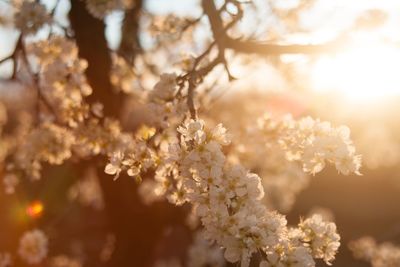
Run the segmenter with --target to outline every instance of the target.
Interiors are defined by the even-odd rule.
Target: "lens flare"
[[[35,201],[33,202],[27,206],[26,211],[27,215],[32,218],[38,218],[42,215],[44,210],[44,206],[43,206],[42,202],[38,201]]]

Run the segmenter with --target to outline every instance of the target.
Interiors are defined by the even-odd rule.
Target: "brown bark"
[[[142,204],[137,193],[137,184],[132,178],[124,176],[114,182],[112,178],[104,173],[105,159],[98,159],[90,163],[98,165],[98,174],[103,192],[110,229],[116,236],[117,241],[115,251],[108,266],[128,267],[135,266],[142,267],[151,266],[154,256],[154,249],[161,236],[164,227],[173,224],[179,224],[184,216],[183,209],[174,209],[167,203],[159,203],[149,207]],[[118,118],[122,102],[121,95],[113,93],[109,77],[111,62],[104,31],[106,26],[103,21],[94,18],[86,10],[84,1],[72,0],[71,5],[70,17],[71,25],[75,35],[80,57],[88,60],[87,78],[94,91],[89,101],[99,101],[104,104],[105,115]],[[136,51],[125,41],[120,49],[126,53],[135,53]],[[137,40],[137,36],[122,38],[126,40]],[[138,19],[137,13],[141,11],[136,10],[134,18]],[[137,30],[126,32],[137,34]]]
[[[134,61],[137,54],[139,54],[142,50],[140,43],[139,36],[139,23],[143,2],[142,0],[136,0],[134,6],[130,9],[125,11],[125,16],[123,22],[121,31],[122,31],[121,43],[118,49],[118,54],[123,57],[132,65],[134,65]]]

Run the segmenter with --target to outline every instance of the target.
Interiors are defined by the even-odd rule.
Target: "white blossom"
[[[176,78],[177,78],[176,74],[172,73],[168,73],[160,75],[160,80],[159,80],[155,85],[153,89],[150,93],[149,97],[153,102],[171,100],[174,96],[174,95],[176,88]]]
[[[178,170],[177,172],[172,172],[171,183],[175,185],[175,191],[172,190],[168,199],[178,205],[188,202],[194,205],[195,210],[204,228],[205,237],[211,241],[225,248],[224,257],[231,262],[239,262],[242,267],[248,267],[253,253],[261,252],[283,266],[291,266],[295,263],[299,266],[316,266],[313,257],[322,258],[328,263],[332,260],[339,245],[339,239],[333,223],[326,223],[316,217],[300,223],[295,235],[288,235],[294,231],[286,227],[286,219],[277,213],[270,211],[261,203],[264,193],[260,178],[256,174],[250,173],[238,164],[230,164],[222,151],[222,146],[227,144],[225,136],[226,132],[219,124],[217,130],[205,131],[203,121],[191,120],[178,128],[178,132],[182,135],[179,152],[174,153],[173,157],[169,159]],[[174,150],[179,149],[175,144]],[[278,247],[281,252],[277,254]]]
[[[203,232],[200,231],[195,233],[193,242],[190,246],[188,250],[187,257],[188,258],[187,263],[187,267],[204,267],[208,266],[215,267],[221,267],[225,266],[225,262],[223,254],[222,249],[215,244],[205,240]]]
[[[32,265],[37,264],[43,261],[46,257],[48,253],[48,237],[40,230],[36,229],[24,233],[19,242],[18,252],[21,258],[27,263]]]
[[[12,265],[12,259],[10,253],[6,252],[2,252],[4,253],[0,253],[0,267],[11,267]]]
[[[107,15],[113,11],[117,9],[122,9],[131,7],[133,5],[133,1],[131,0],[85,0],[86,2],[86,6],[89,12],[95,17],[99,19],[102,19]]]
[[[59,256],[52,257],[49,262],[49,267],[81,267],[82,265],[82,264],[79,260],[69,257],[65,255],[57,255]]]
[[[34,34],[41,28],[46,24],[50,23],[51,19],[50,15],[48,14],[45,6],[39,2],[35,1],[25,0],[27,1],[22,1],[21,5],[16,7],[17,11],[14,16],[14,21],[15,25],[22,33],[27,34]]]
[[[92,207],[99,210],[104,207],[104,202],[102,193],[99,182],[98,177],[94,168],[89,168],[85,173],[83,178],[78,181],[72,185],[68,192],[68,196],[70,200],[75,200],[79,201],[82,205]]]
[[[385,242],[381,244],[377,244],[377,242],[371,237],[366,236],[354,241],[350,242],[349,247],[352,252],[357,259],[361,259],[370,263],[372,267],[392,267],[399,266],[400,262],[400,247],[394,244],[389,242]]]
[[[304,171],[308,173],[315,174],[321,171],[325,166],[326,162],[334,164],[339,173],[346,175],[351,173],[360,174],[359,169],[361,165],[361,157],[355,153],[355,149],[350,138],[350,131],[348,127],[344,126],[333,128],[329,122],[323,122],[315,120],[310,117],[303,118],[297,121],[288,116],[281,121],[275,122],[268,116],[260,121],[260,128],[269,130],[274,129],[280,136],[280,142],[285,150],[286,154],[288,160],[297,160],[302,162]]]
[[[303,240],[310,243],[310,247],[315,258],[319,258],[323,259],[326,263],[330,265],[332,260],[334,259],[340,245],[340,237],[337,233],[336,226],[334,223],[328,222],[324,222],[321,215],[315,214],[300,223],[299,226],[304,233]]]
[[[134,91],[135,82],[136,78],[133,68],[130,66],[128,64],[123,58],[113,54],[112,57],[113,63],[110,74],[110,80],[116,91],[121,91],[124,93],[128,94],[132,94]]]
[[[179,259],[175,258],[171,258],[169,259],[164,259],[156,261],[154,265],[152,266],[157,267],[182,267],[181,263],[180,263]]]
[[[3,183],[5,188],[5,192],[8,194],[13,194],[15,191],[15,187],[19,184],[19,180],[18,176],[12,173],[7,173],[9,174],[5,174],[3,178]]]

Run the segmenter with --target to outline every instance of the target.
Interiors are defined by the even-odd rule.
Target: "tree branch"
[[[232,38],[227,34],[228,26],[232,27],[239,19],[233,20],[224,28],[223,22],[213,0],[202,0],[202,7],[209,20],[214,39],[215,39],[218,45],[219,49],[231,49],[238,53],[256,54],[269,56],[270,55],[293,54],[313,54],[330,53],[338,50],[340,46],[338,41],[330,42],[325,44],[309,45],[283,45],[267,43],[262,43],[250,40],[241,40]],[[238,5],[238,9],[240,13],[240,8]]]
[[[141,52],[142,50],[139,37],[139,26],[140,16],[142,8],[143,2],[142,0],[136,0],[134,7],[126,11],[125,10],[125,15],[121,31],[122,31],[122,37],[120,45],[118,49],[118,54],[120,55],[128,62],[132,65],[134,65],[135,56]]]
[[[0,64],[1,64],[13,58],[13,55],[8,55],[10,56],[7,56],[4,58],[0,60]]]
[[[22,34],[20,34],[16,42],[15,48],[14,49],[12,53],[8,56],[0,60],[0,65],[9,60],[13,60],[13,69],[11,77],[11,79],[14,79],[16,77],[18,58],[17,60],[18,54],[23,48],[22,38]]]
[[[265,56],[271,55],[294,54],[316,54],[329,53],[337,51],[340,46],[338,42],[331,42],[323,44],[319,44],[299,45],[282,45],[266,43],[261,43],[253,41],[243,41],[235,39],[227,38],[226,45],[227,48],[232,49],[236,52],[252,54],[267,55]]]
[[[225,42],[227,38],[226,30],[224,29],[223,22],[217,9],[215,5],[214,0],[202,0],[202,7],[209,20],[213,36],[219,48],[224,49],[225,47]]]

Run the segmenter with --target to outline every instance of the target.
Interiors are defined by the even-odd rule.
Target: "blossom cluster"
[[[356,132],[356,136],[354,138],[357,146],[357,150],[361,152],[363,156],[363,165],[370,169],[377,169],[381,167],[388,167],[395,166],[400,160],[400,144],[398,140],[398,135],[392,131],[388,129],[388,126],[381,124],[369,124],[363,127]],[[371,140],[375,140],[374,141],[375,146],[371,147]]]
[[[295,263],[301,266],[315,266],[314,258],[322,258],[328,263],[332,260],[339,245],[339,237],[333,224],[322,221],[320,217],[313,217],[301,222],[297,228],[288,228],[286,219],[281,215],[266,208],[262,203],[264,193],[260,178],[255,173],[250,173],[243,167],[238,164],[232,164],[228,162],[221,148],[229,144],[229,140],[226,134],[226,129],[220,124],[210,131],[205,131],[203,120],[191,120],[177,129],[181,136],[181,142],[170,145],[170,158],[165,164],[169,168],[168,178],[174,189],[168,199],[176,205],[181,205],[186,202],[191,203],[204,228],[206,238],[225,248],[224,258],[230,262],[241,262],[241,267],[249,266],[251,257],[254,253],[261,252],[266,259],[262,264],[280,264],[285,267]]]
[[[85,99],[93,93],[85,74],[88,63],[78,57],[78,48],[74,42],[51,32],[48,40],[26,42],[18,41],[24,55],[23,67],[32,77],[26,84],[37,92],[37,118],[29,117],[9,140],[2,130],[8,115],[0,108],[0,160],[4,162],[3,184],[7,193],[13,193],[21,175],[37,180],[41,175],[42,164],[60,165],[71,159],[101,155],[109,158],[103,171],[117,179],[123,172],[139,181],[151,170],[155,170],[153,179],[146,177],[139,189],[145,204],[164,198],[176,205],[191,204],[194,221],[203,226],[202,233],[195,235],[193,245],[188,249],[187,265],[195,267],[206,266],[223,266],[225,260],[248,267],[252,259],[258,261],[260,267],[316,266],[315,259],[321,259],[331,265],[341,241],[335,225],[316,214],[300,221],[297,226],[289,226],[285,217],[273,209],[288,210],[293,203],[295,197],[308,183],[308,174],[317,174],[328,164],[333,164],[341,174],[359,173],[361,158],[355,151],[348,127],[338,127],[308,117],[298,120],[287,117],[279,121],[266,116],[259,120],[257,126],[245,133],[248,140],[231,144],[226,128],[220,124],[209,130],[202,119],[187,119],[189,105],[192,118],[196,117],[192,96],[184,93],[186,84],[195,85],[206,77],[194,76],[195,68],[206,67],[207,55],[203,59],[190,56],[183,60],[181,67],[188,74],[179,76],[174,73],[162,73],[152,89],[139,95],[145,101],[147,120],[135,133],[124,132],[118,120],[104,117],[101,103],[88,103]],[[51,15],[40,1],[16,1],[14,19],[15,25],[23,35],[36,34],[44,25],[52,23]],[[27,264],[41,264],[48,254],[48,238],[40,229],[25,232],[20,241],[18,254]],[[70,189],[69,198],[100,209],[104,204],[94,169]],[[160,39],[179,40],[183,32],[196,22],[167,14],[151,25],[150,31]],[[125,93],[132,93],[136,77],[131,67],[120,57],[114,56],[109,79],[114,87]],[[88,11],[96,18],[103,19],[114,10],[132,8],[134,0],[85,0]],[[51,267],[79,267],[83,264],[78,260],[61,255],[48,260]],[[10,265],[10,254],[0,254],[0,267]],[[179,265],[179,261],[172,261],[171,265]],[[225,14],[225,4],[220,12]],[[106,251],[106,259],[111,254]]]
[[[180,17],[176,16],[172,14],[169,14],[165,16],[156,16],[152,18],[152,22],[149,26],[149,32],[160,41],[167,43],[170,42],[177,41],[183,32],[189,22],[189,21]]]
[[[3,180],[4,190],[6,194],[11,194],[15,193],[15,189],[18,184],[19,184],[19,180],[18,176],[13,173],[8,173],[4,175]]]
[[[290,210],[294,203],[297,195],[309,184],[310,176],[305,173],[299,163],[287,160],[286,156],[286,152],[279,143],[280,136],[272,129],[262,129],[259,124],[247,123],[251,125],[244,127],[244,132],[241,127],[234,132],[235,137],[235,142],[233,142],[233,153],[229,153],[230,160],[239,162],[249,169],[257,172],[261,178],[262,184],[264,188],[265,194],[264,200],[268,207],[278,210],[282,212],[286,212]]]
[[[20,240],[18,251],[20,256],[26,263],[33,264],[38,264],[44,260],[47,256],[48,252],[48,238],[41,230],[35,229],[24,233]]]
[[[0,267],[10,267],[12,265],[12,261],[10,253],[4,252],[6,253],[0,253]]]
[[[338,156],[340,152],[348,154],[342,157],[347,161],[354,163],[357,170],[353,170],[351,166],[347,172],[342,167],[342,171],[347,173],[353,172],[357,173],[360,165],[360,157],[355,154],[353,145],[348,136],[344,138],[337,134],[338,128],[332,127],[326,127],[322,133],[316,133],[318,125],[323,123],[310,118],[294,119],[290,116],[280,117],[269,114],[262,115],[255,123],[253,118],[258,116],[265,111],[244,108],[234,112],[222,103],[215,111],[207,115],[213,123],[216,119],[222,120],[232,131],[232,135],[235,136],[228,155],[229,160],[233,162],[239,162],[248,169],[257,173],[261,178],[265,193],[264,200],[268,207],[284,212],[288,212],[294,203],[297,195],[308,185],[311,178],[309,174],[319,171],[324,167],[326,163],[331,163],[339,167],[341,166],[342,158]],[[315,124],[315,129],[306,133],[301,126],[308,120]],[[321,145],[329,139],[331,143],[330,147]],[[310,165],[322,161],[324,165]],[[313,172],[310,171],[310,166],[313,166]],[[330,154],[329,149],[335,152]],[[244,113],[247,115],[241,115],[237,113]],[[314,154],[309,153],[314,150]],[[219,115],[215,112],[222,113]],[[230,100],[235,101],[235,98]]]
[[[121,171],[125,170],[128,176],[135,177],[140,181],[141,180],[140,173],[147,171],[151,167],[155,166],[156,156],[152,150],[147,146],[145,141],[141,140],[133,142],[131,147],[123,150],[119,149],[112,153],[109,158],[109,162],[105,168],[105,173],[112,175],[114,175],[115,179],[119,177]]]
[[[153,266],[154,267],[182,267],[182,265],[178,258],[172,257],[174,258],[165,259],[161,259],[155,262]]]
[[[350,241],[349,247],[352,251],[355,257],[371,263],[372,267],[394,267],[400,265],[400,248],[391,243],[387,242],[381,244],[377,244],[375,240],[371,237],[363,237],[359,239],[351,242]]]
[[[340,245],[340,237],[337,233],[336,226],[333,222],[325,223],[323,217],[318,214],[314,214],[309,218],[305,220],[300,222],[299,227],[303,233],[302,240],[309,242],[309,245],[312,251],[313,257],[322,259],[328,263],[332,261]],[[325,242],[330,239],[329,243]]]
[[[201,230],[195,233],[193,242],[188,249],[187,256],[187,267],[201,267],[208,266],[217,267],[221,267],[225,266],[225,262],[221,248],[216,245],[211,243],[204,238],[204,234]]]
[[[16,10],[14,16],[14,21],[15,27],[19,29],[23,34],[34,34],[46,24],[49,24],[51,21],[51,16],[47,11],[45,6],[38,1],[23,0],[25,1],[14,1]]]
[[[134,91],[134,83],[136,79],[136,76],[133,70],[123,58],[113,53],[112,58],[113,64],[110,73],[110,81],[116,91],[121,91],[127,94],[132,94]]]
[[[85,0],[87,9],[90,13],[93,16],[99,19],[103,19],[104,17],[113,11],[120,9],[124,9],[129,8],[133,6],[134,1],[130,0],[105,0],[107,1],[101,0]]]
[[[150,123],[158,128],[164,129],[176,125],[181,122],[186,114],[187,109],[186,104],[176,97],[178,86],[176,81],[178,76],[174,73],[165,73],[160,76],[160,80],[154,85],[153,90],[150,91],[147,98],[147,103],[148,109],[151,115]]]
[[[43,123],[38,127],[33,129],[25,138],[23,142],[19,145],[15,155],[16,162],[18,168],[24,170],[33,179],[40,179],[41,162],[45,161],[51,164],[61,164],[71,156],[71,146],[73,145],[74,139],[72,134],[64,128],[52,123]]]
[[[24,232],[19,241],[18,252],[21,259],[26,263],[30,265],[40,265],[44,263],[47,264],[44,266],[55,267],[81,267],[82,265],[81,261],[77,259],[64,255],[60,255],[48,258],[49,250],[49,240],[46,234],[42,230],[35,229]],[[10,253],[0,253],[0,267],[11,267],[13,263],[12,258]]]
[[[52,267],[82,267],[82,263],[78,260],[67,256],[65,255],[59,255],[54,257],[49,260],[49,266]]]
[[[175,97],[178,91],[177,78],[176,74],[172,73],[168,73],[160,75],[160,80],[156,83],[151,91],[147,93],[145,106],[146,113],[150,114],[147,123],[153,127],[142,126],[136,133],[136,151],[124,151],[118,150],[114,151],[110,158],[110,162],[106,167],[106,173],[118,176],[121,170],[127,170],[129,176],[135,176],[139,174],[142,168],[145,172],[150,167],[156,169],[154,180],[150,179],[144,180],[140,187],[139,192],[143,197],[144,202],[148,204],[156,200],[160,200],[165,196],[167,191],[173,189],[169,185],[168,179],[166,174],[172,170],[169,164],[159,164],[165,161],[170,155],[169,144],[178,142],[176,128],[185,117],[187,113],[187,106],[179,97]],[[130,153],[129,160],[126,160],[126,152]],[[134,155],[134,153],[142,155]]]
[[[57,117],[55,119],[72,127],[77,127],[84,119],[88,117],[89,110],[89,106],[84,103],[84,98],[88,96],[92,93],[92,89],[88,84],[84,72],[87,67],[87,61],[78,58],[78,51],[76,46],[73,42],[58,36],[54,36],[48,40],[36,42],[28,47],[28,51],[34,55],[40,68],[39,75],[39,94],[42,94],[43,99],[48,102],[49,108],[54,112]]]
[[[28,45],[27,50],[33,56],[32,69],[37,69],[37,81],[27,81],[29,87],[33,86],[38,96],[36,107],[40,110],[37,119],[28,114],[20,118],[22,122],[12,134],[1,136],[6,145],[0,147],[2,159],[6,159],[6,174],[2,177],[6,193],[13,193],[15,187],[19,182],[20,176],[26,176],[34,180],[40,179],[42,163],[58,165],[73,157],[83,158],[100,154],[110,156],[112,163],[107,166],[107,173],[118,174],[117,166],[112,167],[121,159],[124,167],[128,167],[130,176],[139,176],[139,172],[145,170],[154,164],[156,159],[155,155],[148,147],[145,140],[141,137],[136,137],[129,133],[123,132],[118,120],[107,118],[102,115],[102,105],[98,103],[88,104],[85,98],[93,92],[88,83],[84,72],[87,66],[86,61],[79,59],[77,47],[72,41],[60,36],[52,36],[49,40],[33,42]],[[0,111],[0,126],[7,122],[5,113]],[[126,153],[126,157],[120,158]]]
[[[304,172],[315,174],[321,171],[325,166],[327,162],[334,164],[338,172],[345,175],[352,173],[359,174],[359,169],[361,165],[361,157],[356,154],[354,146],[350,138],[350,131],[347,126],[334,127],[328,122],[322,122],[319,120],[315,120],[310,117],[306,117],[299,120],[295,120],[288,116],[280,121],[274,120],[267,116],[259,121],[260,128],[270,134],[275,132],[279,137],[279,141],[286,152],[286,156],[288,160],[297,161],[301,161]]]
[[[48,79],[47,69],[53,64],[66,65],[79,61],[72,45],[56,39],[50,46],[34,44],[31,48],[41,65],[40,88],[52,88],[45,94],[50,104],[69,99],[76,102],[76,107],[87,107],[88,112],[70,112],[63,120],[63,105],[55,105],[59,108],[54,117],[46,119],[36,127],[25,132],[15,151],[15,168],[23,169],[35,179],[40,178],[40,163],[60,164],[73,156],[109,155],[109,162],[105,167],[105,172],[117,178],[123,171],[140,181],[142,174],[151,168],[155,169],[154,180],[145,179],[142,190],[149,199],[164,197],[178,206],[188,202],[192,205],[194,213],[204,227],[204,235],[212,244],[225,249],[224,258],[230,262],[240,262],[242,267],[249,266],[253,254],[261,253],[262,259],[259,266],[291,266],[295,264],[302,266],[315,266],[315,259],[322,259],[328,263],[332,261],[339,246],[339,238],[334,224],[326,222],[316,215],[301,221],[297,227],[289,227],[284,216],[267,208],[263,203],[264,191],[262,180],[257,174],[249,172],[238,160],[225,152],[231,140],[221,123],[211,130],[206,130],[203,120],[191,120],[178,127],[188,110],[181,106],[181,100],[175,97],[178,89],[176,74],[164,74],[147,95],[148,108],[157,114],[149,123],[155,127],[142,126],[134,136],[123,132],[116,121],[89,113],[90,106],[83,100],[90,92],[90,87],[83,91],[75,85],[86,83],[81,69],[62,71],[56,80]],[[359,163],[348,134],[343,128],[333,128],[328,124],[307,118],[299,121],[290,120],[276,121],[264,119],[257,130],[268,138],[275,137],[264,144],[274,151],[277,145],[282,151],[279,158],[283,155],[290,160],[300,160],[305,171],[314,173],[321,170],[326,162],[333,163],[344,174],[358,171]],[[75,190],[75,197],[82,195],[82,200],[87,202],[98,201],[90,197],[96,195],[81,189],[79,185]],[[60,47],[71,45],[66,55]],[[93,188],[91,179],[83,187]],[[70,80],[72,72],[79,81]],[[81,114],[72,119],[70,114]],[[318,167],[307,167],[314,162]],[[58,83],[67,76],[66,82]],[[352,161],[353,165],[343,161]],[[56,94],[61,91],[62,97]]]
[[[190,267],[224,267],[226,264],[225,260],[223,256],[222,249],[215,244],[208,241],[204,238],[204,231],[196,231],[194,234],[192,243],[187,249],[184,262],[186,263],[182,265],[181,260],[175,257],[164,259],[158,259],[152,267],[181,267],[185,266]]]
[[[101,190],[95,168],[90,168],[84,173],[84,177],[71,186],[68,192],[68,198],[72,201],[77,201],[84,206],[92,207],[98,210],[103,209],[104,205],[103,195]]]

